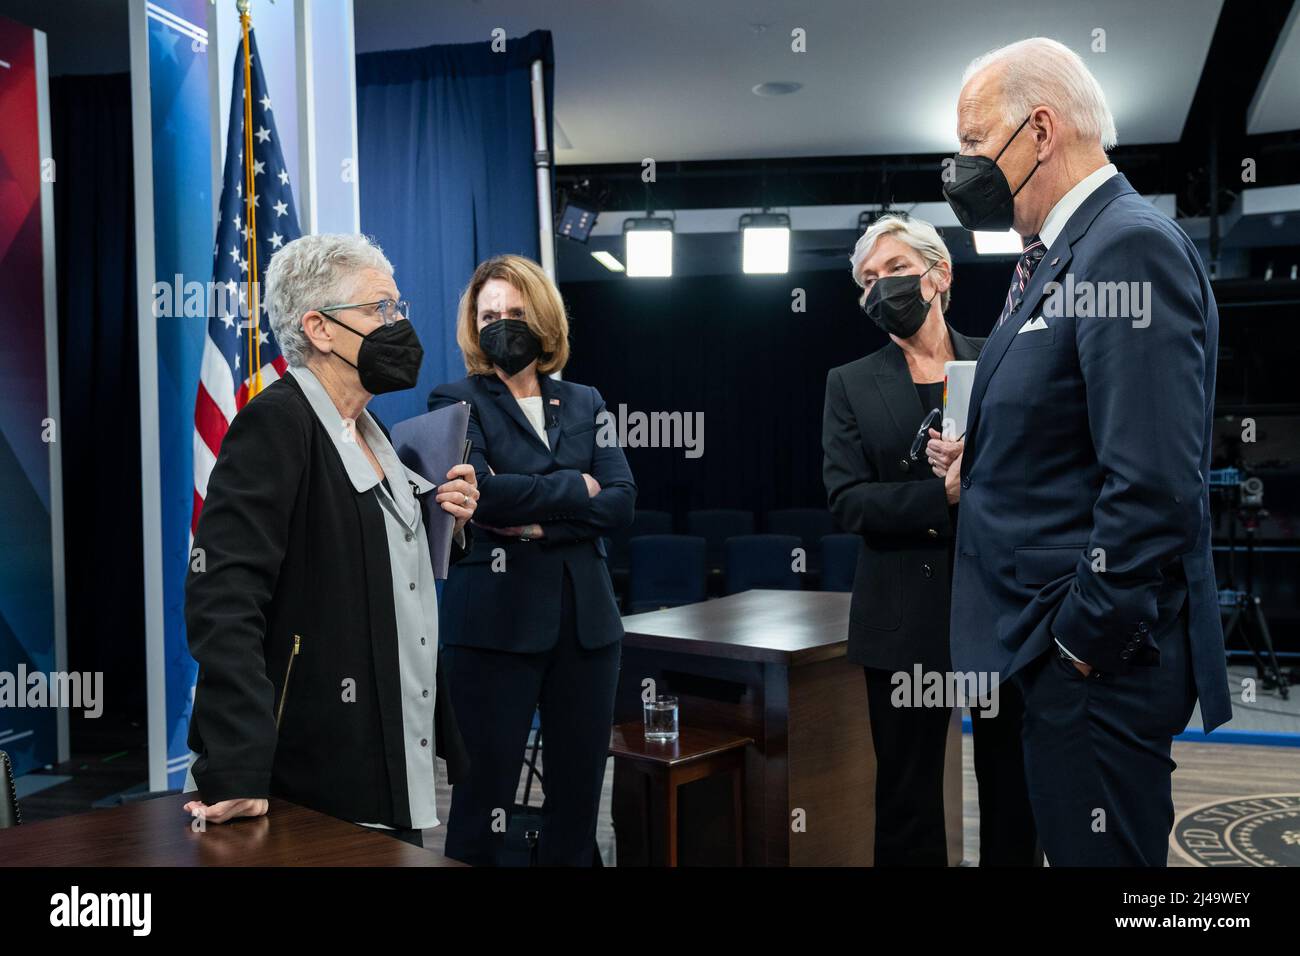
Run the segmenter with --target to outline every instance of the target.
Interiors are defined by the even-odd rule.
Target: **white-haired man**
[[[1106,158],[1117,134],[1101,88],[1078,56],[1056,41],[1036,37],[991,52],[968,67],[958,103],[959,154],[945,172],[943,191],[964,227],[1017,230],[1026,245],[977,368],[964,451],[951,467],[961,476],[951,633],[953,664],[959,670],[987,670],[1015,680],[1023,692],[1025,769],[1034,816],[1046,856],[1052,865],[1165,865],[1172,818],[1170,739],[1185,728],[1199,694],[1204,725],[1209,730],[1231,717],[1211,552],[1207,483],[1219,321],[1209,282],[1193,244],[1175,224],[1139,196]]]

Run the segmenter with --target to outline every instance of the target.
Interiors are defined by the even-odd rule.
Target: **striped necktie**
[[[1000,327],[1012,313],[1019,307],[1025,290],[1038,264],[1045,254],[1046,247],[1036,234],[1028,239],[1017,262],[1002,312],[995,327]]]

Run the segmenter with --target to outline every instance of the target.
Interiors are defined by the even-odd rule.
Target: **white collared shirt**
[[[1106,181],[1118,172],[1114,163],[1107,163],[1081,180],[1064,195],[1058,201],[1048,213],[1038,234],[1046,250],[1050,250],[1054,242],[1063,230],[1070,218],[1090,195]]]
[[[1045,248],[1049,251],[1071,217],[1091,194],[1105,182],[1117,173],[1117,167],[1112,163],[1107,163],[1076,183],[1052,208],[1046,216],[1038,235]],[[1055,643],[1071,660],[1080,661],[1059,639],[1055,639]]]
[[[549,448],[549,441],[545,426],[545,416],[542,397],[538,395],[524,398],[515,398],[517,402],[542,442]]]
[[[403,465],[388,439],[367,410],[353,423],[346,423],[318,378],[306,367],[290,367],[292,373],[338,451],[354,488],[360,493],[374,489],[383,511],[389,552],[397,636],[407,787],[411,827],[418,830],[438,826],[435,798],[436,773],[435,736],[436,675],[438,626],[435,580],[417,495],[430,491],[435,485]],[[355,437],[361,436],[382,467],[391,493],[384,487]],[[367,826],[385,826],[357,821]]]

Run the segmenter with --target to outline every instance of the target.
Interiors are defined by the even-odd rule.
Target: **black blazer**
[[[943,480],[935,476],[923,457],[913,464],[907,455],[925,413],[901,348],[891,341],[879,351],[828,372],[823,424],[824,478],[830,510],[843,530],[861,535],[865,545],[856,570],[851,603],[847,658],[860,665],[889,670],[909,670],[918,662],[924,669],[945,672],[950,668],[949,636],[950,574],[957,514],[947,503]],[[969,338],[948,326],[956,360],[976,360],[984,340]]]
[[[284,375],[238,413],[222,443],[193,542],[203,561],[193,560],[186,584],[185,614],[189,647],[200,666],[187,744],[198,756],[192,768],[203,801],[279,796],[344,819],[410,827],[404,748],[396,622],[384,518],[375,491],[356,492],[335,446],[292,375]],[[449,776],[459,779],[465,771],[449,693],[437,688],[435,726],[449,756]],[[278,732],[275,721],[295,634],[302,636]],[[343,703],[340,689],[348,678],[356,682],[356,702]],[[452,561],[464,554],[453,545]]]
[[[517,652],[537,652],[551,649],[558,639],[563,576],[566,568],[575,587],[578,638],[583,647],[596,648],[620,641],[624,633],[608,570],[603,536],[632,523],[637,489],[621,447],[597,443],[597,417],[606,407],[597,389],[540,375],[548,450],[503,382],[494,375],[473,375],[457,382],[441,385],[429,395],[430,410],[463,400],[471,404],[469,436],[473,444],[472,457],[481,493],[474,520],[496,528],[541,523],[545,537],[525,542],[479,529],[472,551],[450,574],[443,593],[441,632],[443,643]],[[582,473],[592,474],[603,490],[589,499]]]

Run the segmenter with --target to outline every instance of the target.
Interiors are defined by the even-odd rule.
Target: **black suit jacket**
[[[843,530],[861,535],[864,543],[852,590],[847,659],[864,666],[890,670],[910,670],[917,662],[926,670],[945,672],[950,668],[949,636],[950,571],[956,512],[947,503],[943,479],[936,477],[924,459],[911,463],[909,450],[925,413],[901,348],[891,341],[883,348],[857,361],[830,370],[827,380],[823,430],[823,474],[831,512]],[[956,360],[977,359],[984,340],[969,338],[948,326]]]
[[[233,420],[211,475],[194,542],[203,560],[192,562],[186,583],[185,615],[189,648],[200,666],[187,744],[198,756],[192,769],[202,799],[209,804],[228,799],[279,796],[344,819],[410,827],[396,621],[384,516],[374,490],[357,493],[334,444],[292,374],[283,376],[245,406]],[[449,694],[439,688],[435,723],[448,757],[449,775],[458,780],[465,770]],[[302,636],[278,732],[275,721],[295,634]],[[356,702],[341,701],[343,681],[356,684]],[[453,545],[453,562],[465,554]]]
[[[606,562],[603,536],[632,523],[637,489],[623,451],[616,443],[597,441],[604,402],[597,389],[541,375],[540,380],[549,448],[544,444],[503,382],[494,375],[475,375],[436,388],[429,397],[430,410],[464,400],[471,405],[469,436],[473,445],[471,456],[481,492],[474,520],[496,528],[541,523],[545,537],[526,542],[480,529],[470,553],[450,574],[442,597],[443,643],[517,652],[537,652],[551,649],[558,639],[563,578],[566,568],[575,586],[578,639],[585,648],[596,648],[622,640],[623,629]],[[603,488],[596,497],[589,497],[582,473],[591,474]]]

